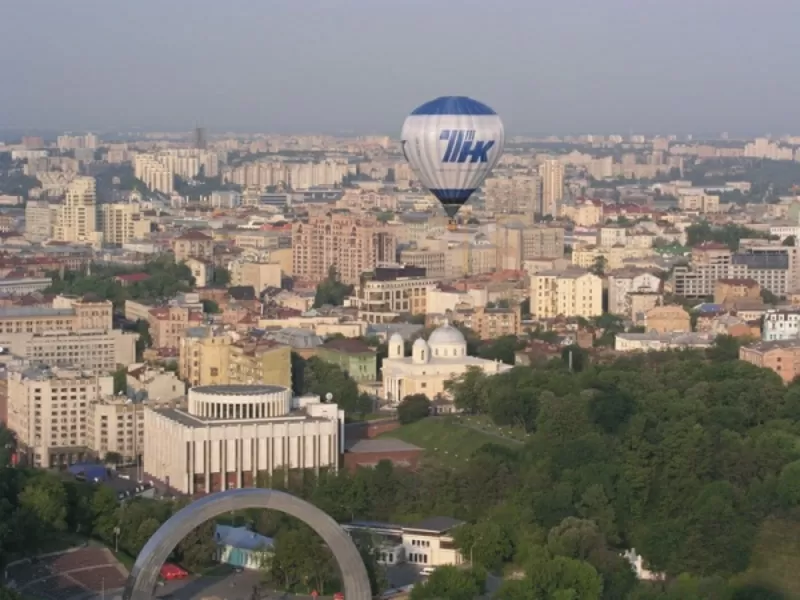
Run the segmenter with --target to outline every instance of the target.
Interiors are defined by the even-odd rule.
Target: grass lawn
[[[800,512],[796,512],[784,518],[772,517],[765,521],[758,532],[751,560],[751,567],[742,578],[746,580],[765,584],[777,587],[791,598],[800,598],[800,579],[797,575],[800,570]]]
[[[507,426],[503,427],[495,425],[487,415],[458,415],[453,417],[459,424],[470,426],[476,429],[479,429],[488,433],[504,437],[524,443],[526,441],[527,435],[522,427],[513,427]]]
[[[482,446],[488,443],[495,443],[514,448],[519,447],[518,443],[489,435],[460,425],[455,421],[455,417],[443,416],[441,417],[429,417],[411,424],[407,425],[381,435],[380,438],[396,438],[421,447],[425,449],[424,456],[426,460],[450,466],[456,466],[463,463],[473,453]]]

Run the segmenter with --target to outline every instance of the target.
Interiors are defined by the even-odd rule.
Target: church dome
[[[429,345],[423,338],[418,338],[414,343],[412,347],[412,362],[416,364],[422,364],[430,361],[430,350]]]
[[[446,346],[463,344],[466,345],[466,341],[460,330],[448,324],[439,327],[432,332],[428,340],[428,344],[431,346],[448,345]]]
[[[434,330],[429,337],[428,343],[432,357],[450,358],[466,356],[467,343],[461,331],[451,325],[447,324]]]

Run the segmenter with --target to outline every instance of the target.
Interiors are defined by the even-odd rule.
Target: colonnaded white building
[[[260,475],[271,475],[277,469],[338,469],[340,456],[343,451],[344,412],[335,404],[322,403],[317,395],[293,398],[290,389],[273,385],[211,385],[192,388],[189,392],[187,411],[171,408],[147,408],[144,417],[144,469],[147,474],[180,492],[188,494],[207,493],[228,489],[254,486]]]
[[[463,374],[471,367],[477,367],[488,375],[506,372],[513,367],[500,362],[467,355],[467,343],[461,331],[447,323],[434,330],[427,341],[420,338],[414,342],[410,358],[405,356],[404,342],[400,334],[394,334],[390,339],[388,345],[388,357],[383,361],[382,368],[383,398],[391,405],[395,406],[401,402],[404,397],[414,394],[424,394],[433,401],[436,396],[445,392],[445,383]]]

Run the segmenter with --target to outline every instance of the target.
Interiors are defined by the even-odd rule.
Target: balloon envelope
[[[452,217],[480,185],[498,161],[504,149],[504,129],[500,117],[487,105],[467,97],[459,96],[449,96],[435,99],[420,106],[407,117],[402,129],[401,139],[404,155],[419,180],[443,205],[448,215]]]

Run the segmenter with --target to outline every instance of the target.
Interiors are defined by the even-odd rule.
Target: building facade
[[[276,470],[305,469],[338,469],[342,446],[343,412],[334,404],[321,403],[318,397],[293,398],[289,389],[277,386],[261,385],[198,386],[189,390],[188,409],[145,409],[145,446],[144,471],[182,494],[202,494],[228,489],[255,486],[261,478],[271,478]]]

